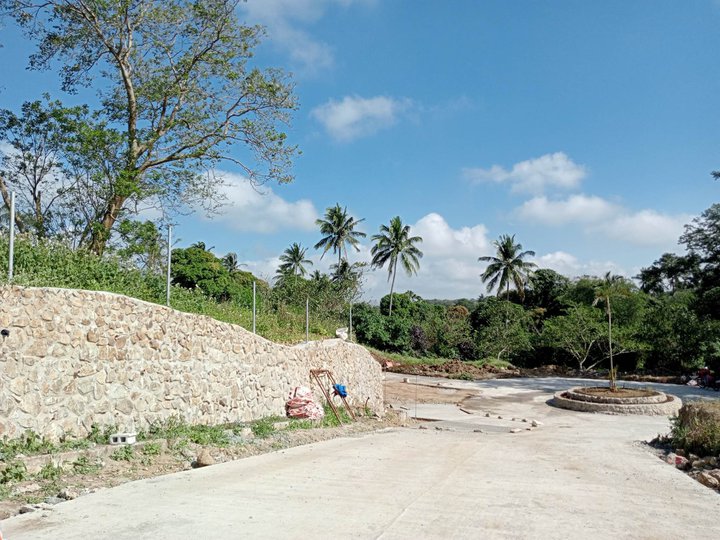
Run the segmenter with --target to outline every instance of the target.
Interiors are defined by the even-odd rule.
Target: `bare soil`
[[[578,394],[582,394],[594,396],[620,398],[627,398],[648,397],[658,395],[657,391],[639,389],[621,388],[611,389],[608,387],[584,387],[575,389]]]

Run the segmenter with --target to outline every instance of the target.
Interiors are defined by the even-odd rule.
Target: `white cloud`
[[[523,203],[517,212],[520,217],[527,220],[549,225],[561,225],[569,223],[595,223],[616,215],[621,211],[620,207],[599,197],[577,194],[562,200],[551,200],[544,196],[535,197]]]
[[[633,211],[599,197],[579,194],[570,196],[566,199],[552,200],[544,196],[536,197],[525,202],[516,210],[516,214],[525,220],[543,225],[556,226],[575,224],[583,224],[585,233],[606,235],[616,240],[638,246],[673,248],[682,232],[684,225],[694,217],[687,214],[669,215],[650,209]]]
[[[226,183],[224,190],[228,206],[223,213],[217,219],[224,222],[233,229],[240,231],[247,231],[263,233],[270,233],[285,229],[302,230],[314,230],[318,214],[312,202],[304,199],[293,202],[289,202],[276,194],[269,187],[254,188],[249,181],[240,175],[228,173],[218,173]]]
[[[310,112],[311,116],[321,123],[329,134],[334,138],[340,141],[349,141],[360,137],[369,135],[392,126],[397,122],[399,115],[408,110],[412,103],[408,98],[398,99],[385,96],[379,96],[368,98],[357,96],[346,96],[341,101],[330,100],[326,103],[317,107]]]
[[[631,276],[623,267],[612,261],[590,261],[582,262],[572,255],[566,252],[561,251],[557,251],[534,258],[533,261],[537,264],[539,268],[548,268],[568,277],[577,277],[585,275],[597,276],[601,276],[610,271],[614,274],[622,275],[627,277]]]
[[[253,0],[241,4],[241,9],[251,24],[259,23],[266,27],[271,43],[289,55],[292,64],[303,71],[311,73],[332,67],[334,63],[334,54],[330,45],[314,37],[305,27],[310,26],[322,18],[329,6],[336,4],[346,8],[355,3],[373,3],[368,0]]]
[[[672,216],[659,213],[653,210],[642,210],[638,212],[620,215],[606,224],[599,225],[598,229],[607,233],[615,239],[642,246],[674,246],[684,229],[684,225],[692,220],[693,216],[686,214]]]
[[[490,169],[476,168],[463,168],[463,176],[474,183],[482,183],[489,182],[510,184],[512,192],[525,192],[539,194],[549,187],[565,189],[570,189],[578,187],[587,174],[586,168],[574,162],[563,151],[516,163],[510,171],[499,165],[493,165]]]
[[[477,258],[481,253],[489,248],[490,244],[487,238],[487,229],[484,225],[466,226],[459,229],[452,229],[441,215],[431,212],[419,220],[412,228],[412,234],[423,237],[422,249],[427,256],[446,256],[471,255]]]

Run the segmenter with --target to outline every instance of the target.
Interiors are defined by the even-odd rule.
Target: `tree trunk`
[[[390,294],[389,315],[390,316],[392,316],[393,294],[395,278],[396,276],[397,260],[396,260],[393,266],[393,270],[392,277]]]
[[[100,223],[95,226],[91,233],[90,250],[99,256],[103,254],[108,239],[111,231],[127,198],[119,195],[114,195],[110,200]]]

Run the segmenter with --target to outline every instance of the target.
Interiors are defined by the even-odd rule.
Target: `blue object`
[[[346,385],[334,384],[333,387],[335,396],[336,395],[338,395],[343,398],[347,397],[347,394]]]

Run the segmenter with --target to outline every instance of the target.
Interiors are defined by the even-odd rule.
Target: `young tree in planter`
[[[422,243],[422,238],[418,236],[410,236],[410,227],[403,224],[399,216],[392,218],[389,226],[381,225],[379,234],[374,235],[372,239],[375,243],[371,249],[373,267],[380,268],[388,264],[388,280],[391,280],[389,316],[392,316],[393,291],[397,272],[397,266],[399,261],[407,275],[417,274],[423,254],[416,245]]]
[[[608,322],[608,338],[609,350],[610,372],[609,381],[611,390],[616,390],[616,375],[614,366],[612,326],[612,312],[611,301],[616,298],[631,295],[631,289],[630,284],[622,277],[617,275],[613,275],[608,271],[601,282],[595,288],[595,298],[593,302],[593,306],[602,304],[606,313]]]
[[[251,182],[292,180],[287,171],[296,147],[285,145],[286,135],[277,126],[288,121],[296,102],[286,75],[277,69],[260,70],[249,63],[263,30],[242,25],[237,19],[238,0],[140,0],[132,2],[89,2],[78,0],[50,0],[38,3],[28,0],[0,0],[0,12],[9,13],[39,45],[30,59],[31,69],[47,69],[55,59],[60,61],[63,90],[72,92],[79,86],[90,86],[94,80],[105,80],[98,88],[102,104],[101,116],[105,119],[109,130],[120,134],[122,143],[104,149],[110,169],[97,168],[88,184],[97,191],[101,203],[91,217],[87,245],[98,254],[103,252],[117,220],[134,211],[138,203],[154,201],[169,209],[195,204],[211,209],[217,204],[219,180],[209,173],[221,160],[228,160],[241,167]],[[95,142],[112,139],[99,134]]]

